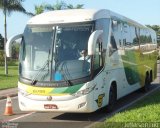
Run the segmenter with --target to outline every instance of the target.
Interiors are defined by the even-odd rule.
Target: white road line
[[[18,117],[7,120],[3,120],[2,122],[8,122],[17,120],[31,115],[37,112],[31,112],[26,114],[25,114]],[[13,99],[17,99],[19,97],[15,96],[17,97],[10,97]],[[2,102],[6,101],[6,99],[2,99],[1,101],[0,99],[0,102]],[[15,113],[15,115],[16,115],[16,114]]]
[[[139,98],[133,101],[128,104],[127,104],[124,106],[123,106],[115,111],[111,113],[110,114],[105,116],[98,120],[94,123],[93,123],[90,125],[85,127],[85,128],[89,128],[93,127],[98,123],[103,121],[117,113],[125,109],[139,101],[145,97],[149,95],[155,91],[156,90],[160,88],[160,86],[158,86],[149,92],[145,94]]]
[[[27,114],[25,114],[23,115],[9,120],[7,121],[13,121],[26,117],[31,115],[37,112],[31,112]]]
[[[6,96],[6,99],[4,99],[0,100],[0,102],[6,101],[7,98]],[[19,97],[17,96],[13,97],[11,97],[11,99],[15,99]]]
[[[31,112],[26,114],[25,114],[15,118],[7,120],[1,121],[4,122],[9,122],[17,120],[31,115],[37,112]]]

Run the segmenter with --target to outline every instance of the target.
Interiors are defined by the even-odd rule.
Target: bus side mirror
[[[95,31],[90,35],[88,43],[88,55],[94,55],[96,50],[96,44],[99,37],[103,32],[103,30],[97,30]]]
[[[6,55],[7,57],[11,57],[12,55],[12,45],[15,40],[22,38],[23,35],[21,34],[14,36],[8,39],[7,43],[6,44],[6,49],[5,49],[6,51]]]

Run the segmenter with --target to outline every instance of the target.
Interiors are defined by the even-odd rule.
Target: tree
[[[84,5],[82,4],[78,4],[75,6],[74,6],[71,4],[70,4],[66,6],[68,7],[66,8],[71,9],[82,9]]]
[[[45,7],[46,10],[51,10],[49,11],[54,10],[58,10],[71,9],[82,9],[84,5],[82,4],[78,4],[75,6],[71,5],[73,4],[68,4],[63,1],[57,1],[56,4],[50,5],[51,4],[47,4]]]
[[[0,50],[3,50],[4,48],[4,39],[0,33]]]
[[[45,7],[45,9],[50,11],[55,10],[62,10],[66,9],[67,5],[64,1],[59,1],[57,0],[56,4],[50,5],[51,4],[46,4]]]
[[[18,42],[14,42],[12,49],[13,53],[12,51],[12,58],[17,60],[18,59],[19,51],[20,44]]]
[[[160,26],[158,25],[145,25],[150,28],[151,28],[156,31],[157,35],[160,35]]]
[[[41,5],[35,5],[35,14],[33,15],[37,15],[43,13],[45,9],[45,7],[42,3]]]
[[[156,31],[157,37],[157,42],[160,47],[160,26],[158,25],[145,25],[150,28],[151,28]]]
[[[4,47],[5,49],[5,45],[7,41],[7,13],[9,17],[10,13],[11,15],[11,12],[16,11],[21,12],[28,15],[32,14],[27,12],[26,11],[23,7],[22,4],[23,1],[24,3],[24,0],[0,0],[0,9],[3,11],[4,15],[4,31],[5,35],[4,40]],[[7,61],[6,54],[5,56],[5,73],[7,76],[8,72]]]
[[[59,1],[57,0],[57,2],[56,3],[52,5],[50,4],[46,4],[44,3],[40,5],[35,5],[35,15],[43,13],[45,10],[50,11],[57,10],[72,9],[82,9],[84,5],[82,4],[78,4],[75,6],[74,6],[71,4],[67,4],[67,3],[63,1]]]

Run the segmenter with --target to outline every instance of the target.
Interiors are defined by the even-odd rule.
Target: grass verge
[[[97,124],[94,128],[116,128],[127,127],[127,123],[129,128],[135,127],[137,128],[141,127],[145,127],[149,128],[154,126],[155,127],[159,128],[160,126],[160,89],[154,93],[146,97],[135,104],[127,109],[123,111],[116,114],[110,118],[105,121],[105,122]]]
[[[2,66],[0,66],[0,90],[4,89],[17,87],[18,77],[18,66],[8,66],[8,75],[9,76],[5,75],[5,68]]]

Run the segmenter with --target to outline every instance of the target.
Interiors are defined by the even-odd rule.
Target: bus
[[[28,21],[23,33],[12,37],[8,41],[6,45],[6,55],[11,58],[12,52],[12,45],[17,39],[21,39],[19,58],[19,70],[18,93],[19,106],[22,111],[47,111],[64,112],[87,113],[93,112],[101,108],[105,108],[106,111],[112,111],[117,100],[130,93],[141,88],[145,91],[149,90],[150,83],[156,78],[157,70],[157,61],[158,55],[156,34],[153,30],[142,25],[135,21],[106,9],[93,10],[95,9],[74,9],[72,10],[62,10],[46,12],[33,17]]]

